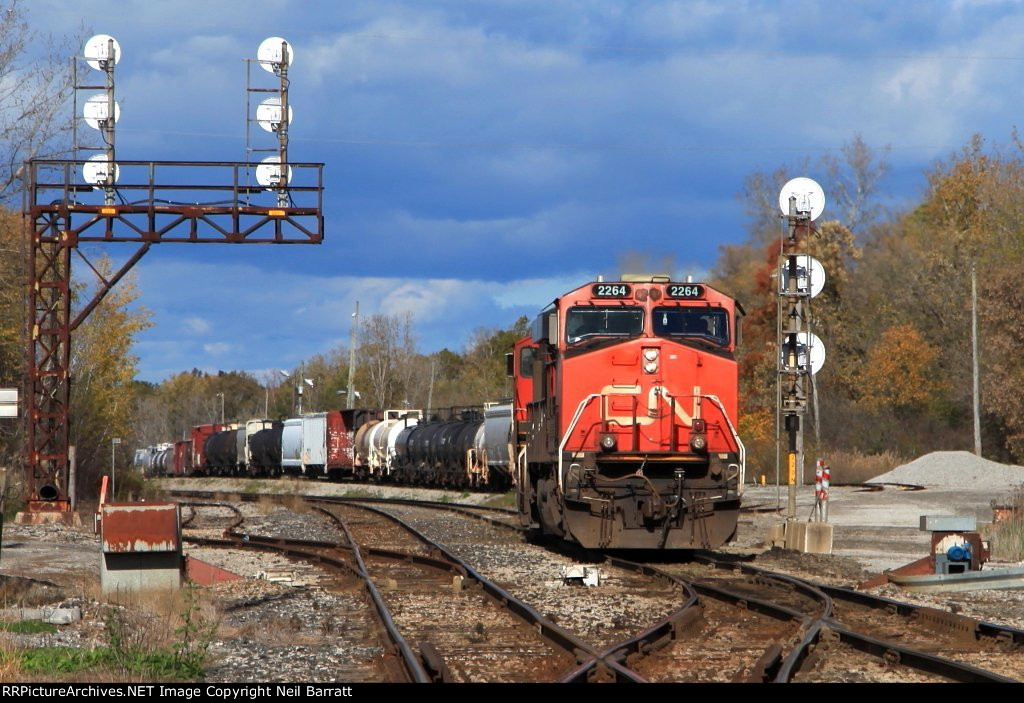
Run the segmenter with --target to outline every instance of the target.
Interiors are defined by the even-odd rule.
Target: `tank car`
[[[394,480],[401,483],[458,487],[470,487],[480,483],[481,466],[477,458],[477,435],[484,422],[479,410],[457,410],[447,419],[434,418],[429,421],[406,427],[395,437],[391,474]]]
[[[283,422],[279,421],[266,421],[270,425],[253,432],[248,441],[248,453],[249,457],[248,470],[249,474],[255,476],[277,476],[281,474],[282,454],[282,444]]]
[[[205,439],[204,446],[206,473],[210,475],[227,476],[237,475],[238,469],[238,440],[237,436],[239,432],[245,432],[236,426],[221,430],[210,435]]]
[[[485,409],[480,458],[483,468],[482,485],[497,488],[505,488],[511,485],[511,471],[514,464],[514,448],[512,414],[512,404],[495,404]]]
[[[742,310],[734,300],[705,284],[672,282],[668,277],[650,276],[611,282],[593,281],[558,298],[535,319],[530,336],[516,341],[511,368],[514,377],[517,503],[523,524],[591,548],[670,549],[715,548],[735,536],[744,474],[745,450],[736,431],[738,380],[735,352]]]
[[[286,474],[297,475],[302,473],[302,418],[290,418],[283,421],[281,456],[281,471]]]

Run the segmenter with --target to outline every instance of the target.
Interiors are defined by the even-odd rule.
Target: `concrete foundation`
[[[805,522],[792,520],[785,523],[784,532],[784,548],[804,553],[823,554],[831,554],[833,547],[833,527],[830,523],[814,522]]]
[[[130,602],[138,593],[162,590],[176,590],[181,587],[183,566],[181,554],[169,552],[155,553],[105,553],[101,554],[100,571],[101,590],[109,601],[121,603]]]
[[[77,512],[65,511],[23,511],[17,513],[15,517],[15,524],[22,525],[31,525],[62,524],[74,527],[79,527],[83,524],[80,516]]]

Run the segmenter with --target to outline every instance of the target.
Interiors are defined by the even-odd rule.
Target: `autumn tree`
[[[71,442],[77,449],[78,475],[80,486],[94,486],[96,477],[109,463],[112,438],[129,439],[135,407],[133,383],[137,360],[132,350],[137,335],[151,325],[148,311],[135,305],[138,294],[134,276],[128,275],[112,289],[75,332],[71,349]],[[106,278],[112,274],[108,257],[102,256],[94,262],[97,271]],[[128,456],[129,442],[122,443],[122,462]]]
[[[980,316],[989,332],[984,338],[985,372],[982,376],[982,408],[1000,424],[1003,445],[1019,463],[1024,459],[1024,395],[1021,391],[1024,385],[1024,288],[1020,284],[1021,259],[1017,259],[1018,268],[1005,267],[984,277],[979,294],[984,303],[980,307]]]
[[[933,365],[937,355],[937,349],[927,343],[916,329],[907,323],[887,328],[870,350],[857,376],[860,397],[867,407],[877,411],[881,409],[891,410],[902,416],[924,410],[944,388],[944,384],[935,374]]]

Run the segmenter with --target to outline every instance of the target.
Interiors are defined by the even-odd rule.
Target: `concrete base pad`
[[[83,523],[80,516],[77,512],[63,511],[23,511],[17,513],[15,519],[15,524],[26,525],[62,524],[74,527],[81,527]]]
[[[830,523],[812,522],[802,522],[793,520],[785,523],[784,532],[784,548],[806,553],[819,554],[831,554],[833,547],[833,527]]]

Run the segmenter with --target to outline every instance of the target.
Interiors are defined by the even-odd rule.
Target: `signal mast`
[[[785,437],[788,493],[787,520],[796,518],[796,485],[798,476],[802,476],[804,455],[802,419],[806,413],[808,401],[807,391],[813,381],[811,377],[822,368],[825,358],[825,347],[819,338],[811,332],[809,301],[820,293],[825,283],[825,269],[815,258],[799,252],[802,240],[813,230],[812,222],[818,218],[824,209],[825,199],[822,188],[812,179],[800,177],[788,181],[780,192],[779,202],[786,224],[786,232],[783,238],[779,263],[779,306],[778,329],[780,334],[778,363],[779,393],[779,412]]]

